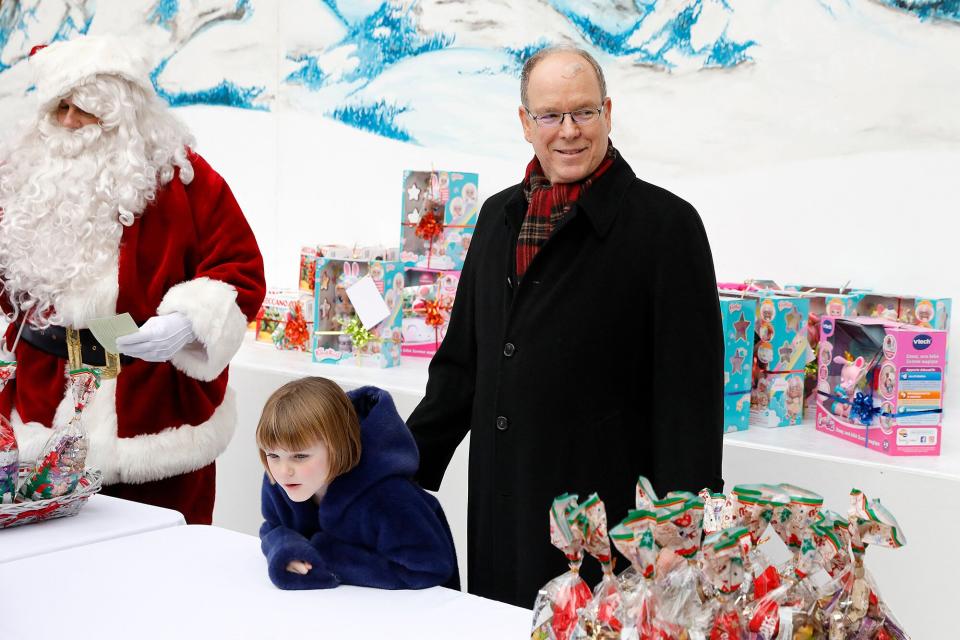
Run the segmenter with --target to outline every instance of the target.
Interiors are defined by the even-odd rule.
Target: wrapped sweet
[[[656,582],[659,596],[656,617],[659,624],[669,629],[686,629],[706,626],[709,612],[704,610],[700,592],[700,579],[701,573],[698,563],[702,533],[703,503],[698,496],[684,492],[676,492],[655,503],[657,510],[657,523],[654,530],[654,538],[662,549],[658,564],[662,571],[658,571]]]
[[[18,478],[19,454],[16,437],[12,426],[6,418],[0,415],[0,504],[13,501],[16,495],[16,487]]]
[[[554,499],[550,512],[550,527],[551,543],[563,552],[569,562],[569,571],[547,583],[539,592],[534,605],[533,628],[531,634],[531,640],[568,640],[577,624],[579,611],[590,601],[592,594],[588,586],[578,574],[583,558],[583,537],[580,528],[570,526],[570,518],[577,510],[578,495],[564,494]]]
[[[572,528],[579,528],[582,536],[584,549],[602,565],[602,579],[594,590],[593,596],[580,613],[578,624],[572,637],[579,639],[619,638],[623,626],[622,595],[619,582],[613,571],[614,566],[608,534],[605,506],[596,494],[592,494],[569,518]]]
[[[75,410],[74,416],[65,424],[55,428],[40,452],[34,470],[19,490],[19,496],[23,499],[32,501],[52,498],[68,494],[74,490],[84,472],[88,447],[87,437],[81,421],[81,414],[100,385],[100,370],[89,368],[81,368],[69,372],[69,387],[74,398]]]
[[[655,572],[658,551],[653,536],[653,531],[657,518],[654,512],[646,510],[634,510],[629,513],[628,517],[610,531],[611,540],[615,546],[629,561],[631,566],[619,575],[619,579],[622,596],[622,617],[623,627],[621,633],[621,640],[647,640],[658,637],[654,622],[655,603],[652,582]]]
[[[0,504],[14,499],[16,492],[16,487],[18,476],[19,452],[13,427],[6,418],[0,415]],[[0,360],[0,392],[4,389],[8,381],[15,377],[16,365],[15,361]]]
[[[877,500],[869,501],[861,491],[854,488],[851,492],[848,525],[853,560],[839,579],[840,587],[824,608],[824,620],[830,640],[837,638],[853,638],[857,640],[873,640],[884,637],[902,639],[907,637],[878,592],[874,582],[862,563],[867,547],[872,544],[892,548],[899,548],[905,544],[905,537],[895,518]]]
[[[820,510],[823,504],[823,497],[811,491],[790,484],[780,484],[780,488],[789,498],[789,518],[787,524],[785,541],[794,552],[795,556],[793,566],[796,576],[802,578],[811,574],[821,565],[815,541],[815,533],[811,527],[821,519]]]
[[[745,527],[734,527],[715,532],[707,536],[703,542],[703,573],[705,581],[716,596],[713,603],[713,617],[709,631],[710,640],[738,640],[744,636],[744,628],[738,608],[738,604],[745,575],[745,560],[752,546],[749,530]]]

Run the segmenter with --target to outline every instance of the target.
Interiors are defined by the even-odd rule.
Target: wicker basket
[[[76,487],[70,494],[54,498],[10,504],[0,504],[0,529],[12,527],[55,518],[76,515],[90,496],[100,491],[102,484],[102,473],[98,470],[87,469]],[[33,465],[27,465],[21,464],[19,470],[19,481],[18,486],[33,469]]]

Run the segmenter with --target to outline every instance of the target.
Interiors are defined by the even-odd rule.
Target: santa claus
[[[88,466],[103,470],[106,494],[177,509],[189,523],[211,523],[215,484],[214,460],[229,444],[236,422],[235,400],[227,384],[227,365],[241,344],[248,320],[254,316],[265,293],[262,259],[255,238],[227,184],[191,147],[191,135],[154,92],[149,77],[150,64],[131,42],[103,35],[56,43],[30,57],[40,109],[23,134],[0,155],[0,278],[3,309],[10,321],[4,345],[11,350],[16,334],[17,378],[0,394],[0,411],[13,422],[23,459],[34,458],[54,427],[67,421],[75,409],[66,393],[67,337],[73,338],[72,356],[78,358],[77,336],[83,363],[104,368],[106,378],[82,417],[89,436]],[[117,342],[123,359],[118,374],[86,327],[91,319],[129,312],[141,329]]]

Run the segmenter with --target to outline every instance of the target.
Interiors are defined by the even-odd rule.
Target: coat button
[[[504,346],[503,351],[503,355],[507,357],[511,357],[515,353],[516,349],[515,344],[508,342]]]
[[[496,420],[496,428],[500,431],[506,431],[509,427],[509,422],[507,418],[503,416],[499,416]]]

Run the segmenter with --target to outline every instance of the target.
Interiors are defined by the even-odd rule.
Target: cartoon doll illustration
[[[803,377],[799,375],[795,375],[790,377],[787,382],[786,397],[786,412],[787,420],[792,424],[800,424],[802,415],[804,388],[803,383]]]
[[[762,320],[768,323],[772,322],[776,314],[775,306],[773,301],[769,299],[764,299],[760,306],[759,313]]]
[[[932,328],[932,321],[934,317],[934,309],[932,303],[928,300],[922,300],[917,303],[914,314],[918,325],[925,328]]]

